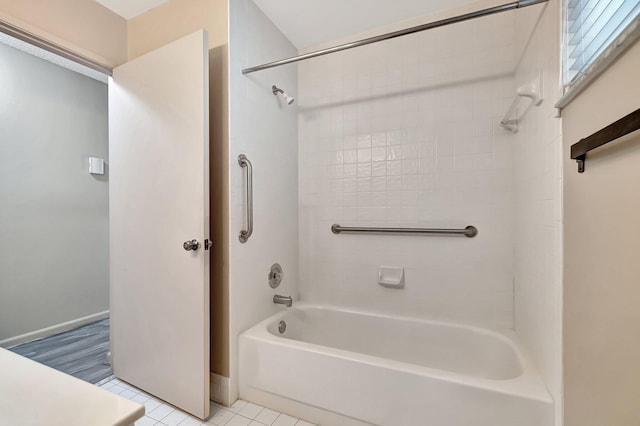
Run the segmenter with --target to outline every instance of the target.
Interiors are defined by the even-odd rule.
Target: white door
[[[200,418],[209,415],[209,251],[204,249],[209,230],[209,212],[208,57],[206,31],[199,31],[116,68],[109,86],[109,112],[110,246],[111,338],[114,375]],[[196,239],[199,245],[198,250],[187,250],[183,243]]]

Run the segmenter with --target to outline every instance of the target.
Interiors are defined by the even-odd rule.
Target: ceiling
[[[169,0],[96,0],[96,1],[112,11],[126,19],[130,19],[143,13],[168,1]]]
[[[363,0],[253,0],[273,22],[298,49],[303,49],[379,27],[440,11],[454,8],[466,4],[473,3],[473,0]]]
[[[256,4],[296,47],[302,51],[306,49],[382,27],[475,3],[481,4],[484,0],[329,0],[253,0]],[[130,19],[171,0],[94,0],[126,19]]]

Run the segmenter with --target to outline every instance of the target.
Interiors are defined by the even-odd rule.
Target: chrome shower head
[[[295,98],[289,95],[281,89],[274,85],[272,87],[272,93],[277,96],[278,94],[282,95],[287,105],[291,105],[295,102]]]

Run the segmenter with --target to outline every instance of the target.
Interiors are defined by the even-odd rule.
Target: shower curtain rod
[[[242,70],[242,74],[247,74],[304,60],[374,43],[448,25],[494,14],[547,2],[549,0],[521,0],[472,12],[400,30],[332,47],[304,54],[289,58],[268,63],[248,68]]]

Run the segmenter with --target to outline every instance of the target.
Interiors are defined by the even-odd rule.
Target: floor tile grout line
[[[120,392],[130,391],[135,394],[125,398],[132,400],[139,395],[148,399],[144,402],[137,402],[144,405],[150,401],[154,401],[159,404],[148,412],[145,412],[144,418],[150,419],[157,426],[168,426],[161,422],[174,413],[186,416],[178,424],[178,426],[190,418],[193,418],[203,426],[221,426],[210,421],[221,410],[227,411],[231,417],[221,425],[226,426],[236,416],[255,423],[266,426],[273,426],[280,416],[284,416],[295,420],[294,426],[302,422],[306,424],[314,425],[304,420],[275,410],[271,408],[262,406],[245,400],[236,400],[242,404],[241,409],[224,406],[214,401],[210,401],[211,406],[218,408],[207,420],[198,419],[164,401],[160,400],[129,384],[114,377],[109,380],[103,380],[99,387],[103,387],[112,382],[117,382],[112,385],[117,386],[124,389]],[[278,414],[270,424],[261,422],[256,418],[265,410]],[[249,403],[260,408],[260,409],[253,418],[247,416],[240,413]],[[148,415],[162,406],[165,406],[171,410],[159,420]]]

